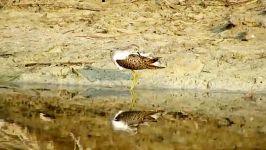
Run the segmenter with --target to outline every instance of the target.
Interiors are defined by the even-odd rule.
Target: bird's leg
[[[132,70],[132,79],[131,90],[135,89],[136,86],[138,82],[138,80],[140,76],[138,73]]]
[[[135,77],[135,73],[132,69],[131,75],[132,73],[131,78],[131,86],[130,90],[133,90],[134,88],[134,81]]]
[[[132,79],[131,86],[131,90],[135,89],[136,83],[136,73],[133,69],[132,71]]]
[[[138,96],[135,90],[136,84],[137,86],[138,80],[140,75],[138,74],[133,70],[132,71],[132,80],[130,92],[131,94],[131,99],[132,97],[131,102],[131,108],[134,108],[138,100]]]
[[[137,84],[140,77],[140,74],[136,72],[135,74],[136,78],[136,84]]]
[[[138,99],[138,96],[135,90],[135,89],[131,90],[130,89],[131,97],[131,108],[134,108],[137,103]]]

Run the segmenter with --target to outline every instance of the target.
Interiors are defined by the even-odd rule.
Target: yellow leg
[[[131,90],[130,89],[131,97],[131,109],[135,107],[138,101],[138,96],[135,90],[135,89]]]
[[[132,73],[131,78],[131,86],[130,90],[133,90],[134,88],[134,80],[135,76],[134,75],[134,71],[132,69],[132,71],[131,75]]]
[[[138,81],[140,76],[136,71],[135,74],[135,80],[134,84],[135,88],[138,83]]]
[[[135,88],[138,82],[138,80],[140,76],[140,75],[136,73],[136,72],[132,70],[132,76],[131,87],[130,91],[132,100],[131,98],[131,108],[134,108],[137,103],[138,99],[138,96],[135,90]]]
[[[140,76],[141,75],[137,74],[133,69],[132,71],[132,77],[131,86],[131,90],[135,89],[136,86],[138,82],[138,80]]]

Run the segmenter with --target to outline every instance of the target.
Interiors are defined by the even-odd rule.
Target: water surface
[[[163,149],[240,149],[247,148],[262,149],[266,147],[266,96],[263,94],[245,93],[226,93],[190,91],[150,90],[139,89],[131,93],[127,88],[89,87],[64,87],[31,85],[9,86],[3,85],[0,89],[0,149],[72,149]],[[111,125],[111,121],[115,114],[121,110],[138,110],[142,111],[155,110],[163,110],[168,112],[173,115],[166,115],[153,122],[139,126],[138,130],[136,134],[120,131],[114,131]],[[132,98],[134,98],[134,104],[132,104]]]

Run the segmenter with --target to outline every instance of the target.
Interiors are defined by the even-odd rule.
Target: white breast
[[[125,111],[120,110],[115,116],[112,120],[111,123],[112,121],[112,126],[114,130],[119,131],[119,130],[121,131],[132,132],[132,133],[136,131],[129,126],[128,125],[127,123],[122,120],[118,121],[115,121],[115,118],[119,115]]]
[[[129,129],[129,126],[123,121],[118,121],[112,120],[112,125],[114,130],[121,130],[125,131]]]
[[[131,53],[128,51],[115,51],[115,52],[112,57],[112,59],[116,66],[121,70],[126,69],[122,67],[115,61],[118,60],[123,60],[127,58]]]

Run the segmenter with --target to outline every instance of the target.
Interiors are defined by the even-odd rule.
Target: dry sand
[[[163,70],[148,70],[140,71],[142,76],[138,88],[162,88],[185,89],[216,90],[245,91],[266,92],[266,13],[264,0],[214,0],[201,1],[183,0],[107,0],[103,3],[99,0],[61,1],[41,0],[37,2],[33,0],[22,0],[18,1],[2,0],[0,4],[0,82],[13,82],[69,84],[116,86],[130,86],[130,71],[119,71],[110,60],[110,49],[123,48],[133,44],[138,45],[140,51],[148,52],[162,57],[162,61],[167,67]]]

